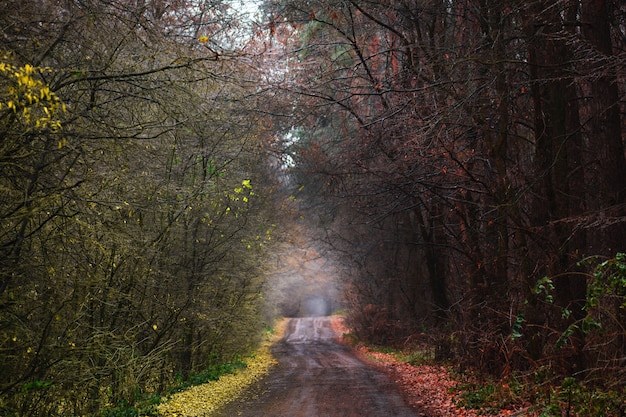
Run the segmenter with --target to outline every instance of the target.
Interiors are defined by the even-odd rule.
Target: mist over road
[[[356,357],[350,349],[335,342],[335,334],[331,326],[331,317],[292,318],[287,325],[284,337],[274,348],[274,353],[280,363],[272,372],[243,398],[227,407],[220,415],[224,417],[242,416],[249,417],[386,417],[392,416],[407,417],[419,417],[405,403],[394,385],[385,374],[365,364]]]

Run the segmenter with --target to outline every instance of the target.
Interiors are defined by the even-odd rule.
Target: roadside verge
[[[218,380],[193,387],[175,394],[157,407],[159,417],[208,417],[215,411],[238,398],[245,390],[268,373],[277,362],[271,353],[271,345],[282,338],[287,320],[281,320],[276,325],[274,334],[267,340],[244,362],[246,366],[235,373],[221,376]]]

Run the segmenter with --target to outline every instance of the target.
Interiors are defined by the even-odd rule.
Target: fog
[[[276,271],[269,283],[267,297],[274,315],[289,317],[323,316],[331,314],[337,310],[341,309],[340,294],[338,287],[338,274],[331,260],[321,255],[316,249],[311,246],[302,247],[302,241],[299,245],[293,242],[285,245],[277,260]]]

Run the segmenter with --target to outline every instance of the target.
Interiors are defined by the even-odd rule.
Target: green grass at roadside
[[[425,345],[417,347],[403,348],[396,348],[387,346],[369,345],[368,343],[367,348],[371,351],[391,355],[399,362],[406,363],[415,366],[430,364],[435,364],[435,350],[429,346]],[[350,335],[343,334],[344,339],[350,339]]]
[[[173,395],[157,407],[157,415],[161,417],[196,416],[209,416],[215,411],[237,398],[251,385],[269,372],[270,368],[277,363],[270,350],[272,344],[283,335],[285,321],[281,321],[271,336],[250,356],[244,360],[245,366],[238,369],[233,373],[222,375],[219,379],[191,387]]]
[[[266,340],[257,350],[247,357],[235,357],[231,362],[214,364],[199,372],[190,375],[185,379],[181,377],[177,378],[178,382],[167,393],[160,396],[154,394],[141,396],[133,406],[123,403],[110,408],[103,413],[102,417],[162,417],[185,416],[208,416],[217,409],[236,398],[248,387],[267,373],[276,362],[270,351],[271,345],[282,336],[285,321],[280,321],[275,328],[266,328]]]
[[[252,356],[246,360],[246,366],[234,373],[223,375],[217,380],[197,385],[175,394],[168,400],[157,407],[158,415],[163,417],[186,416],[206,416],[238,397],[244,390],[268,372],[269,368],[276,363],[270,352],[268,345],[264,345]]]
[[[583,382],[570,377],[564,378],[559,381],[537,381],[535,373],[528,375],[514,375],[504,380],[494,380],[487,377],[475,378],[463,378],[454,389],[458,404],[466,408],[475,410],[484,415],[496,415],[500,409],[513,408],[525,410],[516,416],[560,417],[564,415],[575,417],[620,417],[626,414],[626,391],[624,387],[613,389],[588,386]]]
[[[449,389],[449,393],[458,407],[471,410],[480,415],[502,415],[503,410],[508,410],[508,415],[523,417],[560,417],[566,415],[572,417],[621,417],[626,415],[626,387],[605,388],[589,384],[571,377],[560,378],[544,369],[539,369],[522,374],[513,374],[507,378],[497,379],[484,375],[475,374],[470,371],[460,373],[453,371],[453,364],[445,364],[456,383]],[[435,360],[434,351],[427,346],[421,346],[400,349],[386,346],[366,345],[369,358],[374,361],[381,361],[376,353],[389,355],[397,361],[415,366],[443,364]],[[350,336],[343,338],[350,340]]]

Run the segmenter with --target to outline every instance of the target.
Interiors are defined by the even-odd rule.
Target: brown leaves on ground
[[[471,410],[456,406],[455,390],[459,382],[454,379],[449,369],[440,365],[420,365],[416,366],[396,360],[396,355],[378,352],[359,343],[354,349],[363,360],[383,369],[400,388],[407,402],[419,412],[430,417],[475,417],[479,415],[476,410]],[[341,317],[337,317],[332,323],[337,335],[348,334],[348,330],[344,325]],[[496,414],[503,417],[515,415],[514,410],[501,410]]]
[[[477,417],[475,411],[457,407],[452,392],[457,383],[452,379],[448,371],[444,366],[432,365],[423,365],[415,366],[397,361],[394,355],[377,352],[371,350],[364,346],[358,346],[357,350],[361,356],[367,360],[375,362],[378,366],[383,368],[400,387],[408,403],[417,410],[431,417]]]

